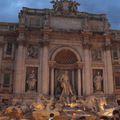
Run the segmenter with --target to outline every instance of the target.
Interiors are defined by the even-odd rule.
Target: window
[[[119,49],[119,59],[120,57],[120,47]]]
[[[115,89],[120,89],[120,72],[119,71],[115,71],[117,72],[114,72],[114,79],[115,85]]]
[[[115,76],[116,89],[120,89],[120,76]]]
[[[10,87],[10,73],[6,73],[4,74],[3,83],[3,87],[8,87],[6,88]]]
[[[12,42],[7,42],[6,46],[6,50],[5,51],[6,55],[12,55],[12,52],[13,46]]]
[[[10,27],[9,25],[9,30],[11,31],[15,30],[15,26],[11,25]]]
[[[113,57],[114,60],[118,60],[119,58],[119,52],[118,48],[113,48],[112,52],[114,53],[112,53]]]

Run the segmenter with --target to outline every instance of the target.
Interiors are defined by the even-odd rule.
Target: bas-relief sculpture
[[[92,60],[95,61],[102,61],[102,50],[100,49],[93,49],[92,52]]]
[[[28,58],[32,58],[35,59],[33,58],[38,58],[38,49],[39,51],[38,46],[30,45],[29,45],[27,49],[27,56]]]

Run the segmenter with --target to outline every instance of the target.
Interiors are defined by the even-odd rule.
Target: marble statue
[[[36,85],[37,79],[36,78],[35,71],[33,69],[32,72],[29,74],[27,82],[28,86],[28,91],[34,91],[36,89]]]
[[[71,12],[77,12],[78,7],[80,4],[75,1],[70,1],[69,10]]]
[[[73,95],[73,92],[70,84],[68,72],[69,71],[65,71],[62,75],[60,79],[61,82],[62,92],[61,96],[66,96]]]
[[[53,4],[53,8],[55,12],[61,12],[59,13],[65,14],[66,11],[70,13],[76,13],[79,5],[80,5],[78,2],[70,0],[52,0],[51,3]]]
[[[100,76],[100,72],[97,72],[97,74],[94,79],[95,92],[96,91],[102,91],[102,81],[103,79],[101,75]]]

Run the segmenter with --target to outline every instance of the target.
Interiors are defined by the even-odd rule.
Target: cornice
[[[49,46],[50,42],[49,40],[40,40],[39,43],[41,47],[48,46]]]

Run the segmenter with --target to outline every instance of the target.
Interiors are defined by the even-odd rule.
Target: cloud
[[[100,14],[103,13],[107,15],[109,20],[111,24],[113,29],[120,29],[120,13],[119,15],[120,7],[120,0],[75,0],[77,1],[81,4],[79,8],[80,11],[85,12]],[[42,8],[51,8],[50,0],[0,0],[0,21],[5,22],[17,22],[18,20],[18,15],[19,11],[23,8],[21,7],[39,8],[37,9]]]
[[[83,11],[93,13],[102,14],[100,13],[106,14],[111,25],[114,30],[114,28],[116,29],[120,29],[120,13],[119,15],[120,7],[120,0],[76,0],[81,3],[80,10],[81,11]]]

